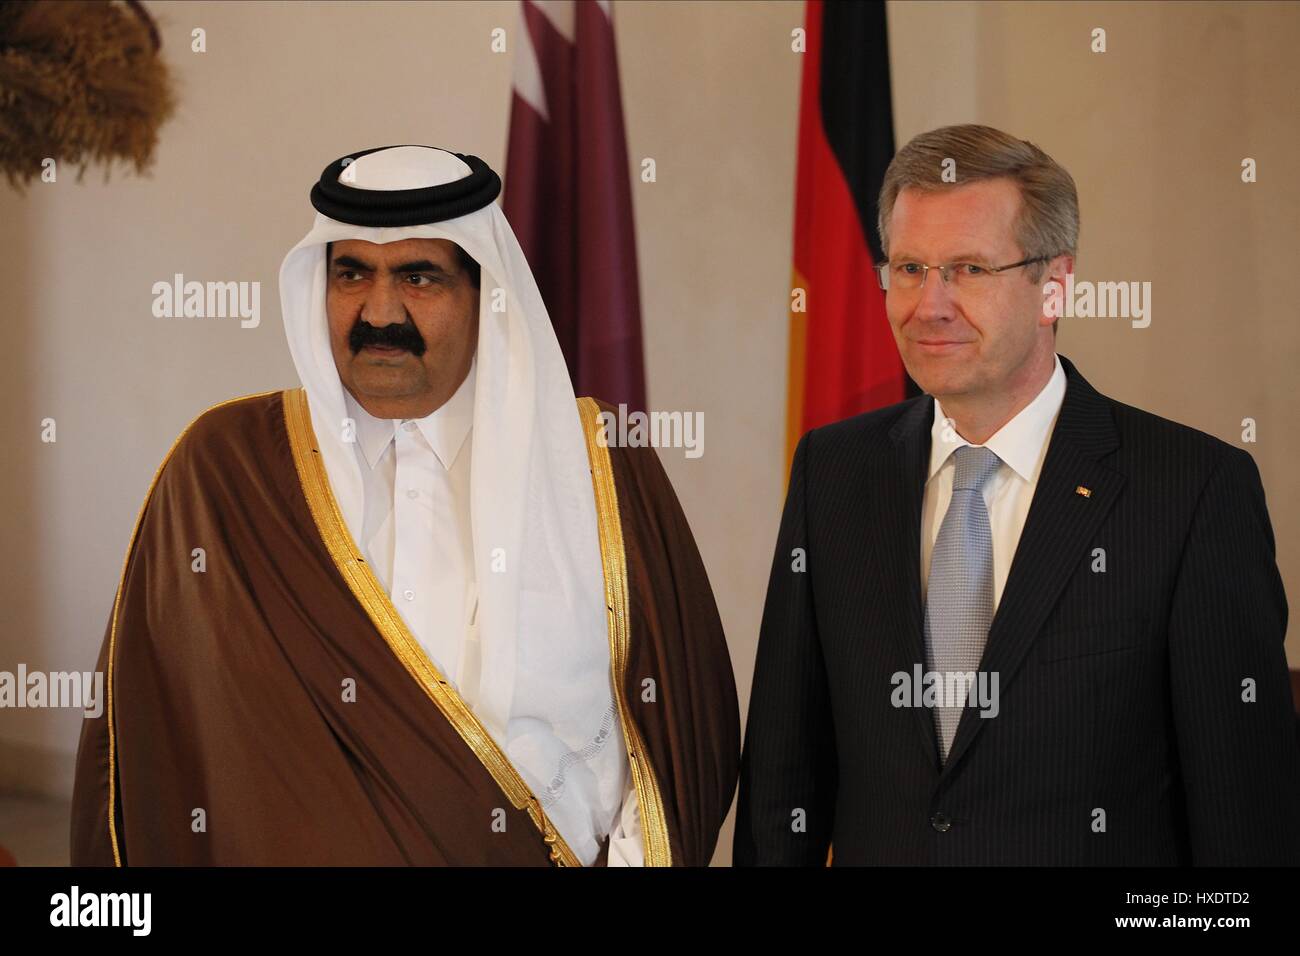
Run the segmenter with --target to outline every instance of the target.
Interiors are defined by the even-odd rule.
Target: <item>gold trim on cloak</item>
[[[114,725],[114,661],[116,644],[117,620],[126,577],[143,517],[156,486],[166,465],[181,441],[193,426],[208,413],[228,405],[274,394],[278,389],[230,399],[214,404],[190,422],[174,440],[155,472],[134,523],[115,596],[111,618],[107,675],[107,710],[109,753],[108,782],[109,786],[108,803],[108,825],[115,866],[122,867],[115,822],[116,808],[116,737]]]
[[[598,440],[601,426],[599,405],[590,398],[579,398],[578,403],[591,469],[597,509],[598,529],[602,558],[608,614],[611,658],[611,676],[633,779],[640,807],[645,866],[672,866],[672,858],[663,800],[646,745],[632,718],[626,697],[626,676],[630,636],[627,568],[618,499],[608,445]]]
[[[581,866],[581,862],[541,808],[540,803],[500,747],[453,687],[437,669],[412,634],[352,539],[331,488],[312,424],[305,389],[284,390],[285,418],[292,452],[303,493],[326,548],[348,586],[394,654],[472,750],[516,809],[525,809],[550,849],[550,860],[558,866]]]

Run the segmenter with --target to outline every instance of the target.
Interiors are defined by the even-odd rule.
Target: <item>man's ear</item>
[[[1064,286],[1066,276],[1074,271],[1074,256],[1067,254],[1055,257],[1046,263],[1045,274],[1043,280],[1044,284],[1051,281],[1055,281]]]
[[[1074,272],[1074,257],[1068,253],[1054,258],[1047,263],[1046,271],[1042,278],[1043,307],[1039,317],[1040,325],[1051,325],[1055,334],[1056,324],[1061,316],[1067,290],[1067,277]]]

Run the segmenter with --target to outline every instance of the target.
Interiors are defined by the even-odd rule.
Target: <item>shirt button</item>
[[[931,817],[930,822],[933,829],[940,833],[947,832],[951,827],[951,820],[944,812],[937,812]]]
[[[410,589],[403,591],[405,599],[409,601],[414,600],[415,596],[415,592]]]
[[[406,421],[402,426],[407,432],[411,432],[417,427],[415,422],[411,421]]]
[[[419,494],[418,490],[410,487],[407,491],[407,497],[411,499],[417,498]]]

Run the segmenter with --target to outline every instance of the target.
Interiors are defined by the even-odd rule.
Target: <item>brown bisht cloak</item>
[[[154,478],[134,530],[98,663],[109,691],[104,715],[83,722],[73,799],[71,851],[72,865],[575,865],[579,862],[514,767],[411,635],[349,535],[330,490],[302,388],[235,399],[207,410],[179,437]],[[689,527],[653,448],[603,448],[595,439],[601,405],[586,398],[578,402],[591,462],[609,614],[612,678],[633,779],[640,802],[647,865],[707,865],[738,777],[739,719],[733,674],[715,602]],[[645,678],[654,680],[653,701],[642,699]],[[346,680],[355,680],[355,700],[344,700]]]

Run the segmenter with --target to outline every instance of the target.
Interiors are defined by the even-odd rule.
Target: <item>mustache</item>
[[[406,323],[400,325],[391,324],[380,327],[373,326],[359,319],[349,332],[348,345],[354,355],[367,345],[398,348],[409,351],[419,358],[426,351],[427,346],[408,314]]]

